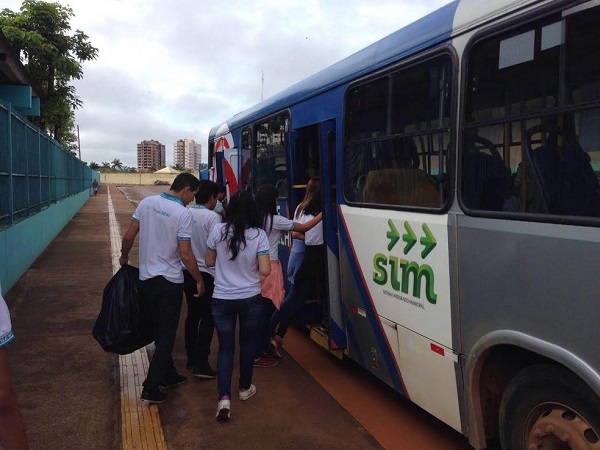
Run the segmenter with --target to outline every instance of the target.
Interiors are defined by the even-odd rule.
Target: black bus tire
[[[544,449],[552,450],[565,449],[579,450],[600,449],[600,401],[593,391],[571,372],[561,367],[550,365],[535,365],[523,369],[508,384],[501,402],[499,420],[501,446],[503,450],[521,450]]]

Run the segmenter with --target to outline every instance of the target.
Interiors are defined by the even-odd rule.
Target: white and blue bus
[[[324,230],[327,249],[327,294],[306,303],[301,320],[320,323],[322,310],[328,317],[327,327],[313,327],[310,335],[337,356],[350,358],[424,409],[468,437],[473,448],[484,449],[498,441],[504,450],[545,449],[599,449],[600,441],[600,261],[600,51],[600,0],[461,0],[452,3],[222,123],[210,130],[209,143],[212,177],[228,184],[229,195],[242,188],[254,191],[264,184],[276,185],[281,193],[281,213],[289,216],[302,198],[308,178],[319,174],[323,188]],[[285,261],[288,243],[282,241],[281,254]]]

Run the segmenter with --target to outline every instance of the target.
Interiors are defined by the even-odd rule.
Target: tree
[[[121,170],[123,167],[123,163],[118,159],[114,159],[111,164],[111,167],[116,170]]]
[[[68,148],[73,149],[76,138],[74,130],[74,110],[83,105],[70,81],[83,78],[82,63],[97,58],[98,49],[92,46],[87,35],[78,29],[71,33],[70,18],[74,16],[72,9],[57,3],[49,3],[39,0],[24,0],[18,13],[4,8],[0,13],[0,27],[15,51],[19,54],[28,74],[33,87],[40,97],[41,109],[41,116],[31,120],[46,131],[55,139]]]
[[[94,162],[90,162],[88,165],[91,169],[97,171],[100,167],[100,165],[98,163]]]

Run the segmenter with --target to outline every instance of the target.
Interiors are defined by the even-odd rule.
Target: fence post
[[[9,202],[10,224],[11,226],[14,222],[14,203],[13,180],[13,151],[12,128],[12,105],[10,102],[8,105],[8,144],[9,150],[8,154],[9,158],[8,164],[9,170]]]
[[[24,122],[24,138],[25,168],[25,174],[26,194],[27,216],[31,215],[30,214],[31,202],[31,198],[29,182],[30,169],[29,167],[30,149],[28,144],[29,138],[29,128],[26,122]]]
[[[42,164],[41,141],[40,136],[38,131],[37,136],[37,141],[38,163],[38,177],[39,199],[39,204],[38,211],[41,211],[43,207],[43,200],[42,177]]]

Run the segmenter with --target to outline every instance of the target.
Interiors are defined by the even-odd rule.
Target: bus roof
[[[448,40],[455,33],[460,33],[480,22],[482,18],[490,18],[514,8],[542,0],[489,0],[485,2],[478,0],[456,0],[359,51],[348,57],[287,88],[275,95],[232,117],[225,122],[230,130],[274,113],[290,106],[391,64],[402,59]],[[215,138],[217,131],[223,124],[219,124],[210,130],[209,141]],[[463,13],[455,17],[459,5]]]

